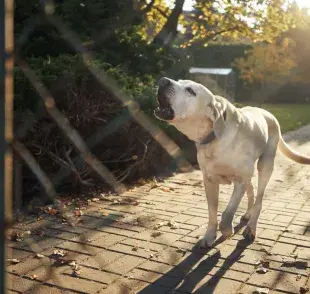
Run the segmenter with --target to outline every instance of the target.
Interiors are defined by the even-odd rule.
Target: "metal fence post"
[[[13,74],[14,62],[13,58],[14,38],[13,31],[14,17],[14,0],[1,0],[0,15],[0,44],[2,53],[1,58],[0,99],[0,211],[0,223],[1,227],[0,231],[1,235],[0,244],[0,261],[1,265],[0,278],[0,293],[6,293],[7,287],[6,264],[7,252],[6,248],[7,230],[7,224],[11,223],[12,215],[13,169],[13,158],[11,144],[13,137]]]

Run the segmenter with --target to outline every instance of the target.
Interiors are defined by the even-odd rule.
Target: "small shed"
[[[190,74],[193,79],[194,80],[204,85],[211,90],[214,94],[224,96],[231,101],[235,101],[236,89],[236,74],[232,68],[205,68],[191,67],[189,71]]]

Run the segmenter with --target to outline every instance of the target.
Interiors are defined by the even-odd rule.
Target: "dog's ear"
[[[220,138],[224,132],[225,128],[226,128],[226,124],[224,116],[224,114],[226,110],[226,104],[221,100],[216,97],[213,106],[214,118],[213,125],[213,129],[214,133],[217,138]]]

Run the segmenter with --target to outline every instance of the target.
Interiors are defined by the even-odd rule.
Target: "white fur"
[[[262,205],[263,196],[274,167],[274,160],[279,141],[281,151],[290,158],[301,163],[310,164],[310,159],[292,152],[283,141],[279,125],[275,117],[263,109],[252,107],[237,109],[226,99],[212,94],[209,90],[202,85],[188,80],[174,81],[170,79],[172,83],[167,95],[175,116],[169,123],[173,125],[190,139],[196,142],[198,163],[203,174],[204,182],[208,204],[209,216],[209,222],[206,234],[202,240],[202,246],[212,246],[216,238],[219,184],[234,184],[234,190],[228,206],[223,213],[219,228],[225,237],[233,235],[233,218],[243,196],[247,191],[248,199],[248,209],[244,217],[248,222],[243,234],[245,238],[253,240],[255,236],[257,224]],[[259,174],[257,196],[254,204],[254,193],[251,179],[254,173],[255,164],[258,160],[257,166]],[[202,144],[203,139],[214,130],[217,139],[209,144]],[[196,96],[190,95],[185,87],[190,87],[196,92]],[[222,117],[226,111],[226,120]]]

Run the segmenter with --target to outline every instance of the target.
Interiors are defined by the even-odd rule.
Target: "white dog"
[[[301,164],[310,164],[310,159],[291,150],[283,140],[278,122],[274,116],[265,110],[254,107],[246,107],[239,109],[235,107],[227,100],[221,97],[213,95],[205,86],[189,80],[182,80],[176,81],[166,78],[161,78],[158,83],[158,97],[159,107],[154,111],[157,118],[168,122],[196,143],[198,162],[203,175],[208,205],[209,221],[206,233],[202,240],[202,246],[212,246],[216,238],[216,233],[218,224],[217,219],[219,184],[229,184],[234,183],[234,190],[228,205],[223,213],[219,227],[224,237],[230,237],[233,233],[233,219],[243,195],[247,192],[248,200],[248,208],[243,218],[248,223],[242,235],[247,239],[254,240],[259,216],[262,206],[262,201],[265,190],[274,168],[274,161],[276,153],[278,147],[285,156]],[[256,161],[258,172],[258,184],[257,195],[254,204],[254,191],[251,183]]]

